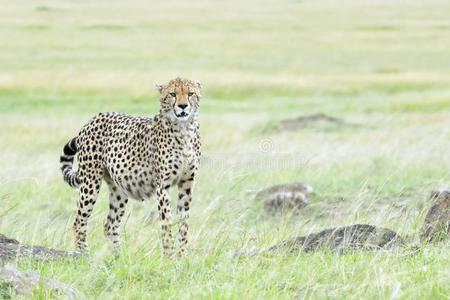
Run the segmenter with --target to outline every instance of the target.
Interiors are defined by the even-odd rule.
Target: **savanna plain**
[[[92,117],[102,111],[116,111],[139,115],[152,115],[158,111],[158,95],[153,85],[180,76],[202,80],[204,86],[200,117],[204,158],[195,189],[190,221],[190,252],[186,258],[166,259],[161,252],[155,202],[130,202],[122,229],[123,246],[119,257],[112,259],[102,232],[108,208],[107,189],[103,187],[89,224],[90,259],[42,263],[22,260],[18,266],[73,285],[91,299],[290,299],[294,298],[401,299],[450,299],[450,242],[419,245],[418,234],[433,189],[450,188],[450,1],[324,1],[253,1],[12,1],[0,0],[0,232],[24,243],[74,250],[72,228],[78,194],[62,181],[58,160],[63,146]],[[266,248],[285,239],[326,228],[363,222],[391,228],[421,248],[412,254],[407,247],[389,251],[360,251],[338,254],[324,250],[311,253],[260,255],[241,258],[234,253],[250,248]],[[307,182],[315,189],[309,204],[297,214],[268,215],[254,196],[257,191],[272,185],[297,181]],[[339,119],[340,123],[315,122],[294,130],[282,130],[280,121],[320,113]],[[39,288],[33,295],[36,300],[57,297]],[[10,297],[6,290],[0,297]]]

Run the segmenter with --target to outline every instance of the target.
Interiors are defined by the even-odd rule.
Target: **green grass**
[[[414,256],[405,249],[390,252],[360,252],[337,255],[326,251],[299,255],[265,255],[240,259],[232,254],[245,248],[269,246],[284,239],[328,227],[356,223],[369,223],[391,228],[416,243],[431,189],[450,187],[450,62],[448,55],[450,40],[449,4],[445,1],[288,1],[167,1],[156,3],[141,1],[0,1],[0,149],[0,231],[23,242],[73,250],[71,225],[74,217],[77,195],[61,179],[57,162],[64,142],[76,135],[81,126],[100,111],[116,111],[144,115],[155,113],[159,109],[155,85],[178,75],[201,79],[205,86],[200,116],[204,156],[210,158],[202,167],[195,192],[191,220],[191,250],[188,258],[169,261],[161,255],[155,203],[130,203],[122,232],[124,243],[121,257],[112,262],[103,234],[103,224],[108,207],[106,190],[102,190],[90,222],[89,233],[91,259],[79,262],[22,262],[19,266],[74,285],[91,299],[290,299],[294,298],[403,299],[448,299],[450,295],[450,242],[426,245]],[[310,205],[296,216],[268,216],[253,198],[255,192],[267,186],[298,180],[310,183],[315,189]],[[352,125],[338,127],[315,125],[293,132],[270,130],[281,120],[315,113],[326,113]],[[32,294],[35,299],[55,298],[41,289]],[[10,293],[0,286],[0,299]]]

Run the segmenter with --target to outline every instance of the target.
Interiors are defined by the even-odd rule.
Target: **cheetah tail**
[[[78,188],[79,184],[79,181],[77,177],[77,172],[73,170],[73,163],[75,155],[78,151],[77,146],[76,137],[68,141],[64,148],[60,158],[61,169],[64,181],[74,188]]]

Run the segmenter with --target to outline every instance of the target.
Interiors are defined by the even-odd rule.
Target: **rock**
[[[13,239],[7,237],[2,234],[0,234],[0,243],[6,243],[19,244],[19,242],[17,240]]]
[[[426,242],[437,241],[450,237],[450,190],[439,190],[433,192],[430,198],[433,202],[432,205],[427,212],[425,219],[420,231],[420,238],[422,242]]]
[[[10,286],[16,295],[21,296],[32,296],[32,291],[42,285],[47,291],[53,290],[65,298],[72,299],[85,299],[86,297],[80,292],[71,286],[52,279],[45,279],[37,272],[31,271],[23,272],[11,265],[6,265],[0,272],[0,281],[4,282]]]
[[[308,198],[310,194],[313,190],[311,186],[307,184],[300,182],[295,182],[295,183],[276,185],[266,189],[262,190],[256,194],[255,198],[260,199],[264,201],[264,207],[267,212],[272,213],[279,211],[292,211],[296,212],[300,209],[304,207],[309,203]]]
[[[377,249],[390,249],[404,243],[403,239],[395,232],[389,229],[366,224],[356,224],[347,226],[325,229],[317,233],[312,233],[308,235],[296,237],[296,238],[284,241],[277,245],[271,247],[266,251],[271,252],[277,251],[300,252],[309,252],[321,249],[327,249],[341,253],[351,250],[362,249],[368,250]]]
[[[319,113],[317,114],[302,116],[296,118],[283,120],[280,124],[280,129],[289,131],[296,130],[313,127],[314,126],[319,127],[332,128],[336,128],[347,124],[343,121],[334,117],[329,116],[323,113]]]
[[[81,256],[79,253],[75,252],[59,250],[44,247],[40,246],[34,246],[22,245],[17,241],[13,239],[8,238],[1,234],[0,241],[0,262],[4,261],[3,262],[16,259],[17,258],[29,258],[42,261],[55,260],[66,258],[80,258]]]
[[[250,247],[252,248],[244,248],[240,250],[236,251],[233,252],[232,256],[235,257],[251,257],[261,253],[262,251],[259,249],[255,247]]]

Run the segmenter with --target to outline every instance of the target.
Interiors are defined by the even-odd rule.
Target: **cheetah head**
[[[160,94],[161,108],[161,112],[171,120],[183,122],[188,120],[197,114],[201,94],[200,94],[202,86],[200,82],[182,78],[176,78],[163,85],[158,85],[156,86]]]

